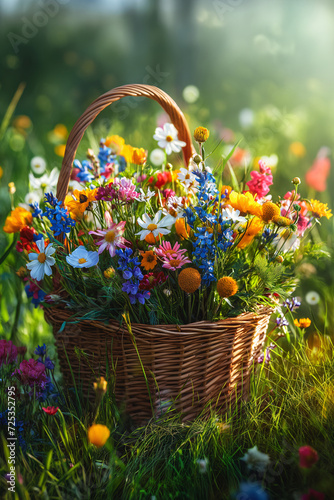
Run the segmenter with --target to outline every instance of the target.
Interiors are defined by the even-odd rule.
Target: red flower
[[[330,160],[327,156],[328,152],[327,148],[321,148],[313,164],[306,174],[305,178],[306,182],[309,186],[317,191],[322,192],[326,190],[326,181],[328,176],[329,176],[331,164],[330,165]]]
[[[17,360],[16,359],[18,354],[17,347],[10,341],[4,340],[0,340],[0,366],[3,364],[8,364],[12,363]]]
[[[20,252],[21,252],[25,250],[29,253],[32,252],[37,252],[38,250],[36,243],[34,241],[34,236],[38,234],[33,227],[25,226],[20,231],[20,238],[18,242],[17,241],[16,250]]]
[[[43,407],[42,409],[46,414],[51,415],[55,415],[57,412],[59,408],[60,407],[49,406],[47,407]]]
[[[155,187],[159,189],[167,183],[172,181],[172,174],[168,171],[164,171],[166,172],[158,172],[157,176],[157,180],[155,184]]]
[[[301,500],[325,500],[325,495],[312,489],[309,489],[308,493],[302,495]]]
[[[167,280],[167,276],[165,276],[163,272],[153,272],[146,274],[140,282],[139,287],[140,290],[150,290],[159,285],[163,283]]]
[[[311,447],[309,446],[304,446],[299,448],[299,463],[300,467],[305,468],[311,468],[319,459],[318,452]]]

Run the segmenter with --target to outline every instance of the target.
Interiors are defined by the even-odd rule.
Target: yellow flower
[[[58,124],[54,127],[53,132],[53,134],[59,139],[66,139],[68,134],[68,131],[66,126],[62,124]]]
[[[204,127],[197,127],[194,132],[194,137],[197,143],[202,143],[206,142],[209,137],[210,133],[208,129]]]
[[[277,205],[273,203],[268,201],[269,202],[265,202],[262,206],[262,217],[261,217],[265,222],[269,222],[270,221],[275,217],[279,216],[280,214],[280,209]]]
[[[175,225],[176,233],[183,239],[188,239],[189,237],[190,229],[191,229],[189,225],[185,223],[185,218],[183,218],[181,217],[175,221]]]
[[[110,435],[110,431],[105,425],[97,424],[93,424],[88,430],[88,438],[89,442],[99,448],[104,446],[108,439]]]
[[[14,182],[10,182],[8,185],[8,189],[10,194],[15,194],[16,191],[16,187]]]
[[[105,142],[105,144],[106,146],[111,148],[116,154],[119,154],[125,143],[125,139],[118,135],[108,136]]]
[[[2,178],[3,174],[3,170],[1,166],[0,167],[0,180]]]
[[[155,268],[157,263],[157,258],[155,254],[152,250],[148,250],[150,251],[142,252],[141,253],[141,254],[143,258],[141,262],[141,266],[144,267],[145,270],[151,270]]]
[[[55,146],[54,150],[55,154],[61,157],[64,157],[66,146],[65,144],[63,144]]]
[[[282,216],[278,215],[280,216],[275,216],[273,217],[273,221],[277,226],[282,227],[287,227],[293,224],[293,221],[290,219],[286,217]]]
[[[106,393],[108,384],[104,377],[102,375],[97,381],[93,383],[94,390],[97,394],[102,395],[103,395]]]
[[[5,225],[3,228],[4,232],[9,233],[15,233],[20,231],[23,227],[27,225],[31,225],[33,219],[31,213],[26,210],[22,207],[18,207],[13,210],[10,215],[6,218]]]
[[[201,276],[198,270],[194,268],[188,267],[190,268],[186,268],[181,271],[178,277],[178,283],[181,289],[187,293],[193,293],[200,287],[201,283]]]
[[[110,267],[104,271],[104,274],[105,278],[109,279],[114,275],[115,271],[113,267]]]
[[[300,157],[300,158],[305,156],[306,152],[306,149],[304,145],[300,142],[296,141],[296,142],[291,143],[289,147],[289,151],[295,156]]]
[[[125,144],[119,153],[119,155],[124,157],[127,163],[131,163],[132,162],[133,154],[133,147],[129,145]]]
[[[132,157],[132,163],[138,165],[143,165],[146,163],[147,157],[147,152],[145,149],[141,148],[133,148]]]
[[[19,115],[21,116],[16,117],[13,122],[13,126],[19,130],[22,129],[28,129],[30,128],[32,124],[31,120],[28,116],[24,115]]]
[[[65,205],[75,219],[82,219],[84,212],[95,199],[97,189],[91,190],[88,189],[84,190],[75,190],[70,194],[66,196],[65,201]]]
[[[246,230],[245,231],[242,236],[237,246],[237,247],[242,249],[252,242],[254,238],[259,232],[263,230],[263,224],[262,220],[257,217],[254,217],[248,224],[247,226],[244,226]]]
[[[321,203],[320,201],[311,199],[309,203],[306,204],[309,211],[310,210],[311,211],[313,216],[317,218],[325,217],[328,219],[333,215],[330,209],[328,209],[328,204]]]
[[[256,202],[252,194],[249,192],[242,194],[232,191],[229,196],[229,203],[234,209],[239,210],[241,215],[244,215],[248,213],[254,215],[261,217],[262,213],[262,206]]]
[[[217,291],[220,297],[222,298],[226,298],[232,296],[236,294],[238,290],[238,286],[236,281],[231,277],[221,277],[217,283]]]
[[[298,320],[296,318],[294,321],[295,326],[299,327],[300,328],[308,328],[311,324],[311,320],[308,318],[302,318]]]

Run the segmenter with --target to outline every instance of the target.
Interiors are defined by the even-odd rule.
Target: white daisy
[[[173,152],[177,152],[176,153],[181,151],[182,147],[186,146],[186,143],[178,139],[178,134],[177,130],[173,124],[167,123],[162,127],[164,128],[158,127],[156,128],[155,133],[153,137],[158,143],[159,147],[166,150],[167,156]]]
[[[151,191],[149,187],[148,190],[146,193],[142,190],[144,189],[140,189],[140,193],[141,193],[138,199],[139,202],[148,202],[154,195],[155,197],[155,191]]]
[[[28,257],[30,261],[26,266],[30,271],[31,278],[41,281],[45,275],[50,276],[52,275],[52,271],[51,266],[55,265],[55,260],[52,256],[56,251],[52,244],[49,244],[45,249],[45,243],[44,238],[36,241],[39,253],[29,253]]]
[[[311,291],[307,293],[305,297],[306,302],[310,305],[315,305],[319,303],[320,299],[320,295],[315,291]]]
[[[232,221],[232,224],[236,223],[234,222],[239,222],[246,223],[247,221],[246,217],[240,216],[240,212],[239,210],[235,210],[232,208],[227,208],[222,210],[222,217],[223,221]]]
[[[41,174],[45,171],[46,167],[46,161],[41,157],[35,156],[37,157],[32,158],[30,165],[33,172],[37,174]]]
[[[254,448],[249,449],[245,455],[240,459],[246,462],[248,468],[257,471],[261,473],[264,473],[266,468],[270,462],[270,459],[268,455],[263,453],[258,450],[257,446],[252,447]]]
[[[136,222],[144,229],[135,234],[140,236],[140,240],[145,240],[146,236],[152,233],[155,238],[160,234],[166,234],[170,233],[170,230],[166,228],[174,224],[175,220],[171,215],[167,215],[161,219],[162,212],[158,211],[155,216],[153,220],[145,213],[143,214],[142,218],[139,217]]]
[[[28,193],[25,197],[25,202],[27,205],[34,204],[36,201],[38,204],[43,196],[43,192],[39,190],[36,190],[38,191]]]
[[[43,189],[44,192],[48,192],[53,191],[57,184],[59,173],[58,169],[54,168],[51,172],[50,174],[44,174],[42,177],[38,178],[34,177],[33,173],[29,173],[29,180],[30,186],[34,189]]]
[[[178,218],[182,217],[182,215],[184,211],[184,205],[182,202],[182,197],[174,196],[170,196],[167,201],[164,210],[163,208],[163,213],[167,215],[171,215],[174,218],[175,222]]]
[[[291,231],[285,228],[281,228],[278,233],[280,237],[273,240],[272,244],[276,247],[278,252],[282,252],[285,253],[290,251],[294,251],[299,248],[300,242],[298,234]]]
[[[165,160],[165,152],[158,148],[155,148],[150,154],[150,161],[153,165],[158,166],[162,165]]]

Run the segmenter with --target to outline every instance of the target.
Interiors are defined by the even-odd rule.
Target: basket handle
[[[72,129],[67,141],[65,152],[59,177],[57,187],[57,197],[59,201],[64,201],[67,193],[73,162],[80,142],[85,131],[95,118],[104,108],[126,96],[144,96],[157,101],[170,117],[171,121],[178,131],[179,139],[187,143],[183,148],[184,161],[187,166],[194,151],[193,149],[189,127],[181,110],[169,95],[157,87],[143,84],[128,84],[113,89],[97,98],[86,110],[77,121]]]

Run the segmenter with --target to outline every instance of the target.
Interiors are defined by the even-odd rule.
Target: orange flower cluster
[[[31,225],[33,218],[31,213],[22,207],[16,207],[6,219],[5,224],[3,228],[4,232],[9,233],[15,233],[20,231],[23,227]]]

